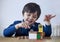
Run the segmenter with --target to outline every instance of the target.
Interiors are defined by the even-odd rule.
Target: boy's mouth
[[[34,21],[31,21],[27,20],[27,23],[30,24]]]
[[[27,21],[28,23],[32,23],[32,21]]]

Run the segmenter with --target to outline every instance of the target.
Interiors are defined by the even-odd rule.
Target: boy
[[[11,37],[14,33],[15,35],[15,37],[20,36],[28,36],[28,32],[32,29],[34,31],[38,31],[38,26],[40,23],[35,22],[39,17],[41,13],[41,10],[39,5],[35,3],[29,3],[25,5],[22,12],[24,18],[23,21],[16,21],[4,30],[4,36],[7,37]],[[56,17],[51,15],[46,15],[44,19],[44,21],[48,22],[47,23],[46,26],[43,26],[43,31],[45,32],[45,36],[48,36],[48,38],[51,34],[52,33],[51,28],[50,19],[54,17]]]

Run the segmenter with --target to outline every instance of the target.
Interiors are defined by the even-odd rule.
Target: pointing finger
[[[55,15],[50,18],[53,18],[57,15]]]

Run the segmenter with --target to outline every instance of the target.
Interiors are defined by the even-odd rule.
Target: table
[[[60,42],[60,37],[45,37],[45,38],[41,40],[31,39],[20,39],[13,37],[0,37],[0,42]]]

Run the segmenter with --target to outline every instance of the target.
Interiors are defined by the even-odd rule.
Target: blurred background
[[[43,20],[44,20],[44,16],[47,14],[57,15],[56,16],[56,17],[52,19],[51,18],[52,31],[52,35],[50,36],[60,36],[60,18],[59,20],[60,14],[60,0],[0,0],[0,36],[3,36],[3,30],[6,28],[16,20],[22,20],[23,18],[22,14],[22,10],[25,4],[29,3],[30,2],[34,2],[40,5],[41,9],[41,15],[37,21],[38,22],[44,25],[45,24]]]

